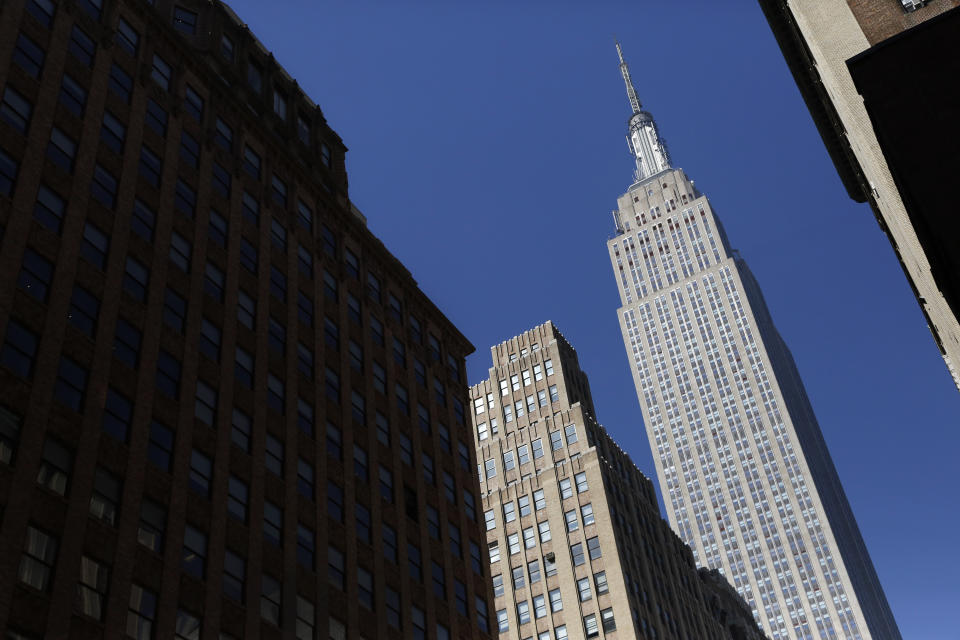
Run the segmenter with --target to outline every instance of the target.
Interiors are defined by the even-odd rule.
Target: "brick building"
[[[494,587],[496,625],[502,639],[545,640],[577,640],[585,638],[696,638],[704,640],[760,640],[765,638],[744,602],[717,572],[697,571],[691,551],[660,517],[654,487],[596,420],[587,376],[580,368],[575,350],[549,321],[492,348],[493,364],[488,379],[470,388],[485,525]]]
[[[7,638],[316,638],[485,638],[492,592],[477,511],[476,459],[467,421],[464,358],[473,347],[418,288],[412,277],[372,234],[348,199],[343,144],[321,113],[226,5],[200,0],[17,0],[0,3],[0,538],[0,634]]]

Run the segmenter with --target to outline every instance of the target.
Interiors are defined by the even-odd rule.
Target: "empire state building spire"
[[[632,115],[629,121],[627,140],[631,152],[634,156],[636,164],[635,181],[639,182],[668,169],[671,168],[669,154],[663,141],[659,136],[656,125],[652,116],[649,112],[643,110],[629,72],[628,66],[623,57],[621,46],[617,41],[616,46],[620,62],[620,69],[626,86],[628,98],[632,109]]]

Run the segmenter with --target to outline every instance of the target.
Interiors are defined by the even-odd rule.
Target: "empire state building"
[[[680,168],[674,167],[652,116],[642,108],[618,43],[620,66],[632,111],[628,126],[628,144],[637,164],[633,183],[619,199],[614,214],[616,234],[607,244],[620,295],[619,322],[671,526],[694,551],[697,564],[720,570],[749,604],[762,628],[774,639],[897,639],[901,637],[838,477],[792,357],[774,325],[758,285],[743,259],[732,249],[710,203]]]

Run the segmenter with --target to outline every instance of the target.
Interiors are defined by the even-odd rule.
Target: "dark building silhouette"
[[[476,459],[467,420],[464,358],[473,348],[369,230],[348,198],[343,144],[318,109],[225,4],[195,0],[21,0],[0,3],[0,591],[0,633],[6,638],[487,638],[492,597],[484,534],[478,525]]]

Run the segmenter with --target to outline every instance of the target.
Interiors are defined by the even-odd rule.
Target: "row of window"
[[[522,444],[518,446],[516,452],[512,450],[502,453],[502,468],[504,473],[515,469],[518,464],[521,466],[544,456],[544,445],[542,437],[531,441],[530,445]],[[561,450],[566,442],[567,447],[578,441],[577,429],[575,424],[569,424],[562,430],[558,429],[549,433],[551,451]],[[483,461],[482,466],[478,463],[478,473],[480,480],[494,478],[497,474],[497,466],[495,458],[490,458]]]

